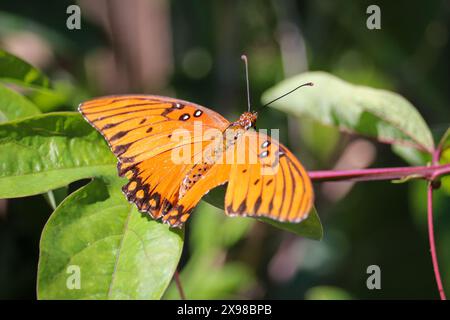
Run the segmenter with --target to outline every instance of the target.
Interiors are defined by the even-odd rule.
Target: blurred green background
[[[0,47],[24,59],[50,76],[57,94],[35,90],[27,95],[45,111],[75,110],[79,102],[100,95],[138,92],[174,96],[208,106],[233,120],[246,109],[246,97],[241,54],[247,53],[250,64],[250,80],[253,104],[257,106],[264,91],[285,78],[309,70],[324,70],[351,82],[395,91],[403,95],[419,109],[437,139],[450,124],[449,35],[450,1],[375,1],[381,7],[381,30],[368,30],[366,9],[373,1],[328,0],[304,1],[226,1],[104,0],[74,2],[82,8],[81,30],[67,30],[67,9],[74,1],[54,1],[3,1],[0,5]],[[324,225],[325,236],[321,242],[306,240],[250,219],[226,218],[221,210],[202,201],[187,225],[186,244],[180,265],[181,277],[188,298],[291,299],[312,299],[367,298],[372,299],[415,298],[434,299],[438,297],[427,240],[425,182],[419,181],[398,185],[387,182],[315,184],[317,209]],[[281,112],[269,108],[260,113],[259,128],[280,128],[280,140],[292,149],[308,169],[382,167],[407,165],[402,159],[392,153],[390,147],[357,137],[343,134],[306,119],[289,118]],[[42,195],[20,199],[0,200],[0,298],[34,298],[40,233],[52,210]],[[444,285],[450,291],[450,200],[444,190],[435,192],[436,241]],[[367,267],[374,264],[381,267],[381,290],[367,290]],[[166,293],[165,298],[179,298],[173,284]],[[74,190],[82,184],[77,183],[69,188]]]

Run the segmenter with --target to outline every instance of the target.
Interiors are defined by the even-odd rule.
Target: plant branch
[[[181,300],[186,300],[186,297],[181,283],[178,270],[176,270],[174,274],[174,277],[176,284]]]
[[[434,273],[441,300],[446,300],[446,296],[443,288],[437,257],[434,236],[433,213],[432,197],[433,187],[431,182],[429,182],[427,188],[427,203],[428,231],[430,250],[431,254]]]
[[[441,176],[450,174],[450,164],[443,165],[420,166],[412,167],[377,168],[350,170],[337,170],[315,171],[309,171],[308,174],[311,180],[320,182],[321,181],[362,181],[387,180],[392,180],[413,178],[417,179],[420,178],[432,181]]]
[[[439,147],[432,155],[433,159],[432,165],[428,166],[405,167],[383,168],[378,168],[351,170],[338,170],[316,171],[309,171],[308,174],[312,181],[363,181],[386,180],[397,180],[420,179],[424,179],[428,181],[427,192],[427,209],[428,231],[430,249],[435,277],[441,300],[446,300],[446,296],[443,287],[437,257],[434,237],[433,214],[432,196],[433,188],[433,181],[442,176],[450,174],[450,164],[438,165],[438,159],[440,155]]]

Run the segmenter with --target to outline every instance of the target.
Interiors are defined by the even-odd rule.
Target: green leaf
[[[52,82],[52,89],[44,88],[30,88],[26,93],[27,98],[35,104],[43,112],[50,112],[62,109],[69,111],[75,111],[80,103],[90,98],[83,88],[79,87],[67,80],[57,80]]]
[[[224,206],[225,196],[227,184],[222,185],[210,190],[207,194],[203,195],[205,196],[201,199],[216,207],[217,208],[224,210]]]
[[[29,90],[26,94],[28,99],[38,106],[42,112],[50,112],[55,111],[59,109],[64,105],[68,104],[68,96],[63,92],[57,90],[59,89],[55,87],[54,89],[40,88],[33,88]]]
[[[39,109],[31,102],[18,93],[0,84],[0,123],[27,117],[35,115],[41,113]]]
[[[441,178],[441,188],[443,191],[448,196],[450,196],[450,176],[446,176]]]
[[[323,163],[327,163],[336,151],[336,150],[339,145],[340,138],[341,136],[338,129],[328,125],[324,125],[316,121],[314,121],[308,118],[299,119],[299,133],[303,143],[314,156],[317,159]]]
[[[348,292],[341,288],[333,286],[317,286],[309,289],[305,294],[305,298],[308,300],[349,300],[353,298]]]
[[[240,262],[223,261],[223,253],[227,251],[246,235],[255,221],[255,219],[241,217],[231,218],[225,216],[222,210],[202,201],[196,208],[189,222],[189,231],[190,258],[181,272],[180,276],[187,299],[207,299],[230,298],[235,297],[238,293],[250,286],[254,277],[251,268]],[[179,299],[179,292],[173,282],[163,297],[167,299]],[[208,271],[214,268],[214,272]]]
[[[440,163],[447,164],[445,163],[450,163],[450,128],[448,128],[442,137],[439,143],[438,148],[438,149],[440,153],[440,160],[439,158]]]
[[[43,195],[46,200],[53,210],[55,210],[58,205],[67,197],[69,190],[68,186],[66,186],[53,190],[51,190],[44,194]]]
[[[315,240],[321,240],[323,236],[323,228],[319,217],[315,207],[313,207],[309,213],[308,218],[303,221],[299,223],[285,223],[266,218],[259,218],[260,221],[267,223],[276,227],[283,230],[291,232],[297,235]]]
[[[170,229],[168,226],[150,219],[138,211],[134,205],[127,202],[121,191],[124,180],[117,177],[109,177],[95,180],[72,194],[62,202],[52,215],[44,228],[40,244],[40,255],[38,273],[38,299],[159,299],[169,285],[181,255],[183,243],[183,232],[179,229]],[[77,275],[79,275],[79,289],[76,289]]]
[[[440,156],[440,158],[439,162],[442,164],[446,164],[450,163],[450,148],[448,148],[443,150]]]
[[[39,70],[28,63],[17,57],[3,50],[0,50],[0,79],[4,81],[14,83],[28,87],[30,86],[35,87],[45,87],[45,88],[49,86],[49,79]]]
[[[242,263],[236,262],[229,262],[224,265],[218,265],[220,259],[224,256],[217,253],[209,253],[209,256],[196,256],[195,259],[191,259],[181,274],[180,278],[187,300],[208,299],[235,299],[239,297],[239,292],[249,290],[255,281],[251,268]],[[173,282],[164,296],[164,299],[181,299],[176,286]]]
[[[11,122],[0,124],[0,198],[8,198],[26,196],[43,193],[66,185],[74,181],[107,173],[115,174],[117,161],[109,149],[103,137],[92,128],[78,113],[71,112],[51,113]]]
[[[289,114],[301,117],[306,116],[327,125],[333,125],[346,132],[356,133],[375,138],[380,142],[407,145],[431,153],[434,148],[434,142],[430,131],[424,120],[411,103],[398,94],[384,90],[376,89],[364,86],[353,85],[325,72],[308,72],[288,79],[268,90],[263,96],[262,101],[266,103],[282,95],[302,83],[313,82],[314,86],[301,89],[273,103],[272,106]]]
[[[212,205],[202,201],[195,209],[189,225],[190,229],[190,249],[197,254],[204,255],[209,255],[213,251],[221,250],[230,248],[245,236],[255,221],[255,219],[240,217],[229,218],[224,214],[223,210]]]
[[[450,163],[450,128],[448,128],[443,135],[439,143],[438,147],[439,153],[440,151],[439,159],[439,163],[443,164],[447,164]],[[450,195],[450,176],[442,176],[441,179],[441,185],[442,183],[441,189],[447,194],[445,195]]]
[[[52,84],[52,89],[49,86],[50,81],[41,71],[17,57],[7,52],[0,49],[0,81],[16,84],[24,87],[24,95],[38,107],[43,112],[47,112],[54,111],[68,105],[77,105],[71,103],[76,99],[76,95],[83,95],[82,89],[76,87],[67,81],[57,81]],[[3,14],[0,13],[0,20]],[[83,100],[88,97],[83,96]],[[80,102],[78,98],[78,103]],[[1,113],[0,118],[1,121]]]
[[[283,230],[288,231],[300,236],[313,239],[318,240],[322,239],[323,235],[323,230],[321,222],[319,217],[315,208],[313,207],[309,214],[308,218],[300,223],[284,223],[276,221],[271,219],[265,218],[257,218],[261,221],[272,225]],[[213,189],[207,194],[202,199],[220,209],[224,209],[224,201],[226,188],[226,184]]]
[[[423,166],[430,162],[431,160],[431,154],[414,148],[412,147],[400,145],[392,145],[392,151],[400,157],[409,164],[415,166]]]

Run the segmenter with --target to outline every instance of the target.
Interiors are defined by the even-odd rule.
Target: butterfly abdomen
[[[213,165],[206,162],[202,162],[204,163],[194,165],[192,168],[185,177],[182,182],[179,193],[179,198],[181,198],[185,195],[187,191],[191,189],[195,183],[201,179],[208,171],[212,166]]]
[[[193,166],[186,175],[181,184],[179,194],[179,198],[181,198],[204,176],[205,176],[213,165],[218,163],[222,163],[235,159],[229,159],[225,157],[225,152],[236,144],[238,138],[242,135],[244,130],[239,126],[236,127],[232,126],[223,132],[221,139],[214,139],[202,154],[202,157],[199,162],[193,165]]]

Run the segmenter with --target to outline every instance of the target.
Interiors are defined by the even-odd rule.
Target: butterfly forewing
[[[138,161],[149,158],[184,143],[181,141],[171,140],[174,130],[184,130],[195,133],[193,129],[195,124],[208,128],[214,128],[222,131],[230,124],[227,120],[214,111],[196,104],[181,100],[155,96],[111,96],[88,101],[80,105],[79,110],[88,122],[98,130],[106,139],[115,155],[121,160],[130,161],[130,159]],[[185,143],[189,143],[191,139],[200,138],[190,135]]]
[[[104,136],[113,152],[119,159],[118,167],[119,175],[127,177],[130,181],[122,188],[129,201],[134,202],[141,211],[148,212],[153,218],[159,218],[176,208],[178,215],[173,219],[164,220],[172,225],[180,225],[186,212],[192,208],[188,206],[183,208],[176,205],[180,199],[180,187],[195,163],[195,154],[203,151],[210,142],[204,140],[203,133],[207,129],[215,129],[222,133],[229,124],[227,120],[217,113],[209,109],[187,101],[157,96],[131,95],[127,96],[112,96],[91,100],[80,105],[79,110],[87,121]],[[177,162],[176,158],[180,151],[186,150],[186,146],[190,152],[189,157]],[[195,126],[200,126],[202,130],[195,130]],[[203,194],[198,196],[199,200]]]

